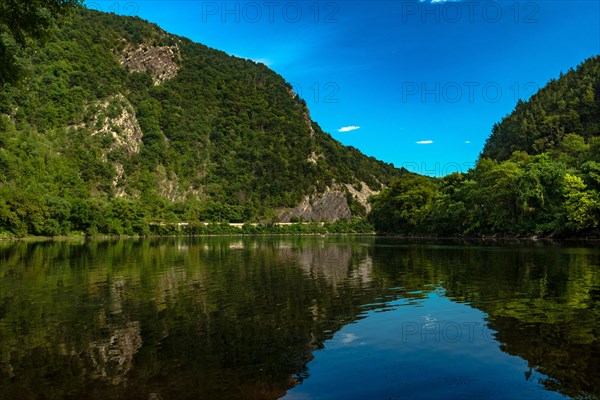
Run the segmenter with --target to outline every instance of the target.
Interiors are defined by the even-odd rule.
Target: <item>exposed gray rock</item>
[[[147,44],[142,44],[138,46],[127,44],[121,52],[117,56],[121,64],[131,72],[149,72],[153,79],[154,85],[159,85],[168,80],[176,76],[180,68],[178,62],[180,58],[180,53],[178,45],[170,46],[151,46]]]
[[[163,165],[157,167],[155,172],[157,177],[158,189],[161,196],[172,202],[184,201],[186,198],[191,197],[200,198],[203,194],[201,189],[186,188],[180,184],[179,178],[175,172],[168,172]]]
[[[135,114],[133,107],[124,95],[119,93],[102,101],[99,101],[90,106],[95,114],[89,127],[92,129],[91,135],[108,136],[113,140],[109,147],[104,149],[102,156],[103,162],[109,162],[108,154],[112,152],[120,151],[124,152],[127,156],[132,156],[139,153],[142,142],[143,133]],[[117,197],[123,197],[127,195],[124,188],[125,184],[124,176],[125,172],[123,165],[118,162],[112,162],[116,172],[111,183]]]
[[[369,196],[380,193],[371,189],[365,182],[358,183],[358,190],[355,186],[348,184],[334,184],[331,189],[329,187],[322,193],[306,196],[302,202],[292,209],[279,210],[278,217],[281,222],[289,222],[293,219],[297,219],[308,222],[312,221],[319,222],[323,221],[332,222],[339,220],[349,220],[352,216],[348,202],[349,194],[369,211],[370,207],[368,200]],[[313,153],[306,161],[317,163],[319,156]]]
[[[351,213],[347,200],[345,192],[338,190],[332,190],[328,188],[324,193],[306,197],[299,205],[292,209],[285,210],[279,213],[279,218],[281,222],[288,222],[295,217],[305,221],[328,221],[332,222],[337,220],[350,219]]]
[[[317,154],[313,151],[306,160],[306,161],[310,163],[317,164],[319,159],[324,157],[323,154]]]
[[[357,190],[354,186],[349,184],[345,184],[345,186],[348,191],[358,202],[364,206],[367,212],[369,212],[371,208],[370,202],[369,204],[368,199],[371,196],[379,193],[379,191],[375,191],[369,188],[369,186],[364,182],[360,182],[360,190]]]
[[[315,133],[314,129],[312,125],[312,120],[308,108],[306,108],[306,110],[303,115],[304,117],[305,122],[308,128],[310,137],[314,137]]]
[[[108,151],[113,151],[121,149],[128,155],[137,154],[140,149],[143,133],[136,117],[133,107],[125,97],[121,94],[117,94],[95,104],[96,112],[92,125],[95,129],[92,133],[92,135],[106,134],[112,136],[113,142]],[[116,111],[111,110],[112,107]]]

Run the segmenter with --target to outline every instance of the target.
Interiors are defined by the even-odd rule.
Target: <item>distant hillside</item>
[[[519,101],[514,111],[493,127],[493,131],[486,143],[481,156],[499,160],[507,160],[514,151],[520,150],[532,154],[539,154],[550,150],[559,148],[565,135],[571,133],[578,134],[587,140],[592,137],[600,135],[600,56],[595,56],[585,61],[574,70],[570,70],[556,79],[551,80],[548,84],[526,102]]]
[[[187,220],[232,221],[338,220],[366,214],[366,198],[402,174],[401,170],[340,144],[313,122],[305,103],[282,77],[260,64],[234,57],[162,31],[159,27],[137,18],[124,17],[87,10],[80,10],[60,21],[60,28],[47,42],[33,42],[17,59],[26,74],[18,83],[0,88],[0,233],[54,235],[77,231],[117,233],[146,233],[148,223]]]
[[[600,56],[594,56],[572,70],[549,83],[526,102],[519,102],[514,111],[494,127],[475,168],[464,174],[451,174],[438,180],[412,174],[405,174],[372,199],[372,210],[369,217],[378,232],[412,235],[451,236],[509,236],[600,237]]]

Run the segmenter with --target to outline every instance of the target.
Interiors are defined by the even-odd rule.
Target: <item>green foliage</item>
[[[11,32],[17,28],[34,36],[23,49],[15,38],[14,59],[22,66],[27,78],[0,86],[0,235],[17,236],[32,235],[103,234],[122,235],[179,232],[172,227],[178,222],[201,223],[277,221],[278,209],[295,206],[307,195],[322,191],[334,183],[360,185],[363,181],[374,191],[404,172],[364,155],[356,149],[342,145],[309,120],[305,101],[290,94],[291,86],[264,65],[233,57],[182,38],[167,34],[158,27],[137,18],[129,18],[77,8],[60,19],[60,27],[35,23],[47,33],[43,42],[29,25],[9,26],[5,19],[10,13],[0,13],[0,31]],[[130,72],[119,63],[118,53],[129,49],[177,45],[179,54],[174,60],[180,70],[174,78],[155,86],[149,72]],[[73,1],[35,0],[25,13],[60,3],[57,13]],[[367,212],[359,202],[349,201],[353,216],[363,216]],[[0,12],[14,6],[12,2],[0,2]],[[220,225],[215,230],[227,234],[230,229]],[[138,125],[142,138],[134,136]]]
[[[420,178],[405,176],[371,200],[373,207],[369,219],[379,232],[414,235],[473,236],[489,235],[504,236],[560,235],[565,236],[597,236],[600,217],[600,106],[594,93],[600,93],[600,57],[594,57],[542,89],[526,103],[519,102],[514,112],[495,127],[475,168],[465,174],[455,174],[439,179]]]
[[[525,158],[518,152],[509,160],[503,162],[482,158],[474,169],[465,174],[453,174],[440,179],[405,176],[378,195],[371,198],[372,210],[368,217],[378,232],[407,234],[411,235],[420,234],[450,236],[463,236],[498,235],[502,236],[559,235],[596,235],[600,216],[600,199],[597,191],[600,168],[596,162],[576,160],[567,165],[562,158],[554,159],[547,153]],[[573,164],[583,164],[582,171],[575,170]],[[575,171],[583,176],[574,175],[567,171]],[[585,181],[591,182],[589,188]]]
[[[81,4],[81,0],[28,0],[24,2],[20,1],[0,0],[0,86],[6,82],[14,82],[19,77],[21,66],[18,59],[18,50],[26,44],[26,38],[31,37],[40,39],[48,37],[57,16],[64,13]]]
[[[344,220],[328,223],[320,223],[314,222],[306,223],[296,222],[298,223],[272,224],[253,223],[235,224],[210,222],[212,223],[196,222],[186,225],[182,225],[177,223],[167,224],[163,223],[150,225],[149,229],[151,234],[162,235],[268,235],[275,234],[279,235],[342,234],[372,234],[374,230],[373,226],[363,219],[356,218],[349,221]]]
[[[385,190],[380,194],[372,197],[372,210],[369,216],[370,220],[379,231],[390,233],[394,232],[411,233],[422,232],[425,228],[428,214],[431,210],[436,187],[432,179],[422,176],[414,174],[406,174],[392,184],[389,189]]]
[[[581,178],[577,176],[566,174],[564,178],[565,191],[564,195],[566,200],[565,203],[565,209],[568,219],[574,223],[574,227],[578,229],[598,226],[598,218],[600,210],[600,200],[596,192],[587,192],[585,184]]]

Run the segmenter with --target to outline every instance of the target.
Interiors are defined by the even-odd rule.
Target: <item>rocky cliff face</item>
[[[122,66],[126,68],[129,72],[148,72],[152,77],[154,85],[159,85],[168,80],[176,76],[179,71],[180,52],[178,45],[170,46],[152,46],[147,44],[143,44],[136,46],[128,43],[118,55],[118,58]]]
[[[92,126],[94,130],[91,135],[105,135],[113,141],[107,151],[109,152],[122,150],[129,156],[139,153],[143,135],[143,133],[135,114],[133,107],[123,94],[118,94],[96,104],[95,116]],[[107,158],[105,153],[102,158]]]
[[[330,188],[328,187],[324,192],[306,196],[302,202],[292,209],[281,210],[279,214],[279,219],[283,222],[290,222],[291,220],[312,221],[333,221],[350,219],[353,216],[348,203],[349,198],[361,204],[367,211],[371,208],[368,202],[368,197],[379,192],[371,190],[366,183],[360,182],[358,191],[354,186],[347,184],[343,185],[335,184]]]
[[[344,185],[346,189],[353,197],[357,201],[363,206],[364,206],[367,212],[370,212],[371,206],[368,201],[368,198],[371,196],[379,193],[379,191],[375,191],[369,188],[369,186],[365,182],[361,182],[356,189],[354,185],[346,184]]]
[[[95,104],[92,111],[94,114],[90,128],[92,129],[91,136],[98,136],[110,142],[102,153],[102,160],[110,163],[108,155],[115,152],[123,152],[128,158],[139,153],[142,142],[143,133],[135,114],[134,108],[123,94],[119,93]],[[127,196],[124,187],[126,182],[124,177],[125,173],[123,165],[118,162],[112,162],[115,172],[112,182],[112,186],[117,197]]]
[[[343,219],[349,219],[352,215],[344,192],[337,190],[328,189],[324,193],[308,196],[295,208],[281,212],[279,217],[282,222],[289,222],[293,219],[298,219],[302,221],[335,221]]]

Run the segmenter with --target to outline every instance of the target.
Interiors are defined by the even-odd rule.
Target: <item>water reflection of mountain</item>
[[[600,253],[593,249],[498,247],[399,245],[373,239],[301,238],[222,238],[106,241],[79,243],[0,243],[0,398],[278,398],[301,379],[313,352],[346,323],[361,317],[364,304],[380,304],[400,296],[417,298],[437,284],[445,287],[447,296],[485,311],[504,351],[525,358],[531,367],[550,377],[545,386],[569,395],[599,395],[599,316]]]
[[[369,249],[348,239],[329,245],[317,238],[246,240],[219,238],[183,240],[135,240],[76,243],[2,243],[0,250],[0,398],[238,398],[279,398],[300,379],[312,352],[344,324],[356,318],[361,304],[370,302],[385,288],[370,284]]]

